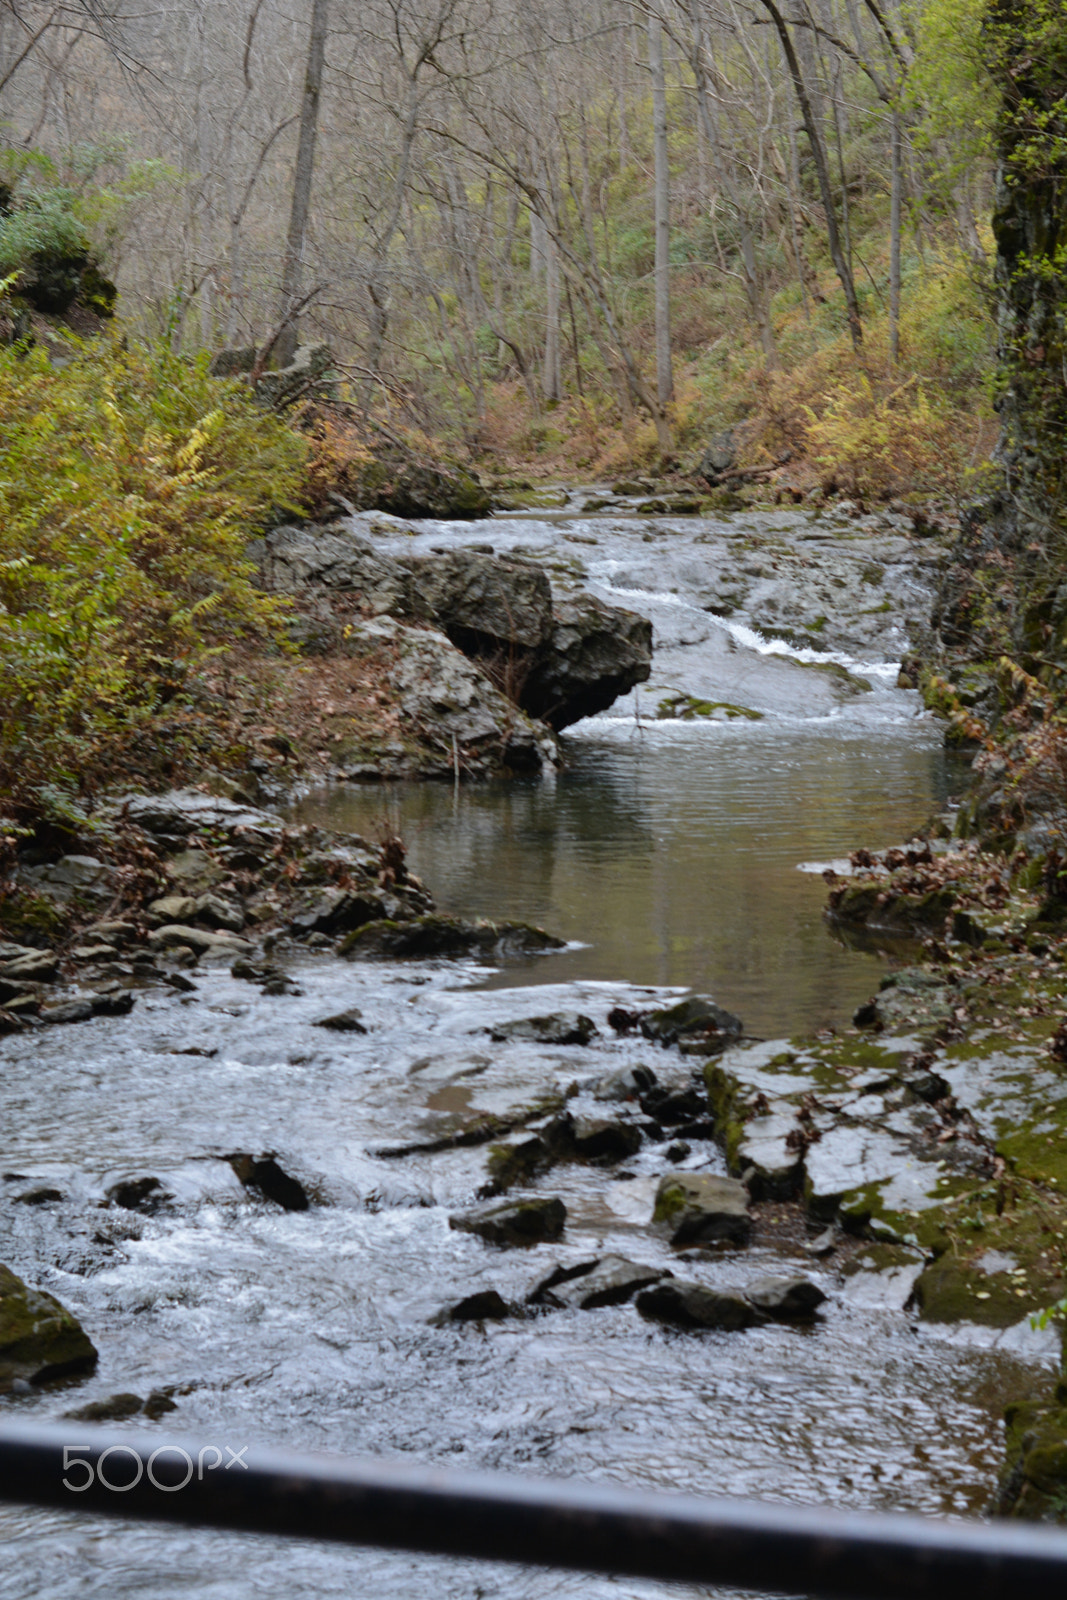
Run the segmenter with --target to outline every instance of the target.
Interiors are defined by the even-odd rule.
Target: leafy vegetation
[[[83,346],[71,338],[67,362],[52,364],[42,350],[0,350],[0,790],[26,796],[48,782],[89,783],[106,769],[116,747],[163,705],[182,696],[196,667],[240,637],[277,638],[282,603],[257,591],[245,552],[250,533],[272,505],[291,503],[299,489],[306,445],[287,425],[257,409],[247,388],[208,377],[206,358],[185,359],[161,344],[148,347],[105,336]]]

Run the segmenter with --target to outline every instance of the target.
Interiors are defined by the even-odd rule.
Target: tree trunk
[[[562,398],[560,347],[560,319],[561,293],[559,256],[554,240],[546,237],[546,323],[542,379],[542,392],[545,402],[558,403]]]
[[[811,99],[786,22],[774,0],[761,0],[770,15],[780,41],[797,98],[816,169],[821,199],[825,213],[830,254],[845,296],[848,325],[854,348],[859,353],[862,348],[862,325],[853,276],[841,241],[825,149],[818,127]]]
[[[902,126],[899,108],[895,107],[892,114],[891,135],[891,185],[889,319],[889,360],[891,369],[898,363],[900,351],[901,255],[902,169]]]
[[[648,44],[653,96],[654,150],[655,306],[655,325],[657,397],[661,406],[673,399],[673,381],[670,328],[670,216],[669,161],[665,78],[662,31],[662,21],[654,0],[648,11]]]
[[[992,0],[986,27],[1001,98],[997,130],[998,176],[993,228],[997,246],[998,332],[1002,388],[1000,453],[1010,505],[1011,541],[1024,550],[1052,554],[1059,574],[1067,522],[1067,384],[1067,283],[1062,268],[1067,238],[1067,25],[1062,8],[1054,12],[1025,0]]]
[[[299,298],[307,224],[311,194],[328,21],[329,0],[312,0],[311,24],[290,215],[278,308],[278,321],[283,323]],[[298,326],[295,317],[284,328],[275,345],[274,357],[278,366],[288,365],[294,357],[298,342]]]

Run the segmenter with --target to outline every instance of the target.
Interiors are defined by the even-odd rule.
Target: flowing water
[[[876,984],[882,958],[836,944],[820,918],[825,885],[809,867],[908,836],[957,782],[914,695],[894,688],[901,636],[836,655],[874,687],[840,702],[744,618],[715,618],[699,603],[708,537],[741,538],[745,530],[690,522],[650,549],[647,521],[513,518],[478,528],[420,527],[415,543],[431,547],[481,540],[572,560],[573,540],[599,540],[582,555],[589,584],[654,616],[657,673],[644,695],[570,731],[567,767],[555,779],[454,790],[449,785],[342,790],[306,797],[300,811],[334,826],[372,834],[384,812],[401,822],[415,864],[448,910],[537,920],[572,941],[566,951],[491,973],[469,962],[353,965],[294,951],[285,960],[304,993],[271,998],[216,967],[196,975],[196,994],[146,993],[131,1016],[5,1040],[0,1047],[4,1180],[0,1195],[0,1257],[80,1315],[102,1354],[93,1379],[4,1402],[47,1419],[115,1391],[170,1390],[178,1409],[160,1423],[237,1448],[252,1441],[699,1492],[947,1514],[980,1512],[1000,1464],[1000,1406],[1051,1362],[1053,1346],[1020,1328],[1001,1335],[920,1326],[876,1283],[842,1284],[829,1263],[800,1262],[829,1295],[818,1325],[688,1337],[642,1321],[631,1305],[478,1325],[433,1326],[439,1308],[483,1286],[519,1302],[551,1265],[610,1251],[666,1266],[670,1250],[647,1226],[666,1147],[649,1143],[619,1171],[560,1166],[540,1182],[569,1208],[563,1244],[502,1253],[448,1227],[448,1212],[469,1203],[485,1177],[484,1149],[388,1157],[382,1149],[433,1137],[457,1111],[504,1111],[576,1083],[580,1110],[594,1078],[640,1059],[683,1078],[681,1058],[611,1034],[606,1012],[690,987],[712,994],[767,1037],[841,1023]],[[304,1597],[655,1596],[658,1586],[5,1510],[0,1595]],[[314,1194],[312,1209],[293,1215],[248,1198],[224,1157],[268,1150]],[[587,1012],[601,1032],[588,1048],[491,1043],[493,1023],[563,1009]],[[666,687],[737,703],[739,680],[764,721],[655,722],[646,715]],[[727,1285],[798,1265],[796,1245],[772,1241],[684,1268],[700,1281]],[[151,1173],[173,1198],[151,1217],[102,1205],[112,1182]],[[366,1035],[323,1033],[315,1020],[356,1004]],[[685,1165],[722,1171],[714,1146],[696,1141]],[[16,1197],[45,1181],[63,1200],[29,1207]],[[772,529],[782,539],[807,536],[811,526],[795,514]]]

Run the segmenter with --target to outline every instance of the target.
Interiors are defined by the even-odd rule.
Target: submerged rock
[[[557,1013],[549,1015],[530,1017],[495,1025],[489,1029],[490,1035],[495,1041],[520,1040],[550,1045],[572,1045],[587,1046],[599,1033],[592,1019],[579,1013]]]
[[[638,1291],[671,1276],[669,1270],[637,1263],[618,1255],[608,1255],[565,1276],[552,1275],[534,1290],[530,1298],[534,1302],[564,1308],[592,1309],[624,1303]]]
[[[678,1327],[739,1331],[759,1325],[767,1319],[740,1291],[711,1289],[703,1285],[670,1279],[638,1294],[635,1305],[642,1316]]]
[[[30,1287],[5,1266],[0,1265],[0,1393],[18,1379],[40,1384],[61,1377],[91,1370],[97,1363],[97,1351],[75,1317],[50,1294]]]
[[[513,1310],[495,1289],[489,1289],[476,1292],[445,1308],[432,1320],[439,1325],[451,1322],[463,1322],[493,1320],[503,1320],[513,1315]]]
[[[537,953],[563,948],[565,942],[540,929],[521,923],[496,923],[485,920],[471,921],[440,915],[428,915],[403,922],[387,920],[374,922],[350,934],[341,945],[339,952],[349,960],[373,957],[388,958],[459,958],[472,955],[486,960]]]
[[[121,1180],[107,1189],[105,1198],[109,1204],[131,1211],[153,1212],[173,1198],[156,1176],[147,1175],[141,1177]]]
[[[229,1162],[239,1180],[245,1187],[256,1190],[266,1198],[275,1202],[287,1211],[304,1211],[309,1209],[309,1197],[300,1182],[286,1173],[272,1156],[256,1156],[240,1153],[228,1157]]]
[[[506,1248],[527,1246],[557,1239],[562,1235],[566,1219],[566,1208],[562,1200],[556,1197],[534,1197],[511,1202],[484,1206],[450,1216],[449,1224],[452,1229],[475,1234],[490,1243]]]
[[[745,1244],[750,1236],[751,1220],[748,1210],[749,1197],[745,1186],[736,1179],[683,1171],[666,1174],[659,1182],[652,1221],[670,1228],[672,1244],[678,1245],[724,1241]]]
[[[368,1030],[360,1019],[362,1014],[359,1008],[353,1007],[345,1011],[318,1020],[313,1025],[339,1032],[352,1032],[362,1034],[366,1034]]]

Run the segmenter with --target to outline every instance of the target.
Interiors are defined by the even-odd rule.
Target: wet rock
[[[89,998],[93,1017],[114,1017],[127,1015],[133,1010],[135,1003],[135,996],[129,990],[117,990],[115,991],[95,994]]]
[[[147,1175],[141,1177],[123,1180],[106,1189],[106,1199],[109,1203],[125,1210],[152,1213],[174,1198],[156,1176]]]
[[[142,1412],[145,1403],[141,1397],[133,1393],[124,1392],[112,1395],[63,1413],[65,1419],[81,1422],[94,1423],[124,1420]]]
[[[90,1020],[95,1015],[92,1001],[87,998],[80,998],[41,1009],[40,1018],[41,1022],[47,1025],[61,1025],[78,1023]]]
[[[637,1263],[618,1255],[608,1255],[589,1265],[586,1269],[567,1278],[538,1288],[534,1293],[539,1302],[565,1308],[593,1309],[624,1303],[640,1290],[671,1276],[669,1270]]]
[[[301,1212],[309,1209],[309,1197],[300,1182],[284,1171],[273,1156],[265,1155],[259,1157],[239,1152],[227,1158],[239,1181],[247,1188],[256,1190],[264,1197],[277,1203],[286,1211]]]
[[[35,947],[25,946],[9,942],[0,941],[0,972],[10,962],[24,958],[41,957],[43,952]]]
[[[518,702],[529,714],[548,723],[556,731],[607,708],[620,696],[650,677],[652,657],[652,625],[647,619],[622,608],[609,606],[590,595],[580,594],[554,600],[552,629],[547,642],[522,687]]]
[[[749,1195],[744,1185],[736,1179],[683,1171],[665,1174],[658,1185],[652,1221],[670,1228],[672,1244],[679,1245],[723,1241],[744,1244],[750,1236],[751,1220],[748,1210]]]
[[[800,1276],[767,1276],[752,1283],[745,1289],[746,1297],[758,1310],[775,1319],[790,1321],[811,1319],[826,1297],[822,1290],[809,1280]]]
[[[636,1305],[641,1315],[649,1319],[686,1329],[711,1329],[725,1331],[740,1331],[765,1323],[766,1317],[738,1291],[712,1289],[702,1285],[670,1279],[637,1294]]]
[[[183,946],[190,949],[197,955],[219,952],[232,955],[239,951],[247,953],[252,950],[251,944],[237,935],[229,932],[221,933],[181,924],[169,924],[154,930],[149,937],[149,942],[154,950],[168,950]]]
[[[831,892],[825,914],[829,920],[905,936],[919,936],[942,931],[956,904],[956,892],[947,888],[935,889],[921,895],[904,894],[878,882],[850,884]]]
[[[0,1390],[8,1388],[19,1379],[38,1385],[61,1377],[91,1370],[97,1363],[97,1351],[75,1317],[50,1294],[30,1287],[5,1266],[0,1266]]]
[[[373,957],[423,959],[435,957],[451,959],[473,956],[488,960],[524,955],[562,948],[565,942],[542,930],[521,923],[497,923],[481,920],[475,922],[439,915],[429,915],[404,922],[380,921],[368,925],[347,936],[340,948],[340,954],[351,960]]]
[[[635,1124],[608,1120],[579,1118],[573,1121],[572,1141],[575,1154],[582,1160],[604,1164],[612,1164],[637,1153],[643,1142],[642,1132]]]
[[[641,1096],[642,1111],[661,1125],[670,1126],[693,1121],[707,1110],[706,1097],[696,1089],[672,1090],[658,1087]]]
[[[499,1141],[492,1146],[487,1159],[487,1173],[489,1181],[479,1193],[479,1197],[488,1197],[505,1192],[518,1183],[528,1183],[560,1158],[560,1154],[538,1135]]]
[[[352,1007],[347,1010],[316,1021],[313,1025],[339,1032],[352,1032],[360,1034],[366,1034],[368,1030],[360,1020],[362,1013],[358,1008]]]
[[[597,1080],[592,1086],[593,1097],[601,1101],[620,1101],[635,1100],[655,1087],[657,1080],[654,1072],[644,1065],[636,1064]]]
[[[641,1020],[641,1030],[645,1037],[663,1045],[678,1043],[694,1054],[716,1054],[742,1035],[743,1025],[741,1020],[705,996],[693,996],[671,1007],[645,1015]]]
[[[155,1421],[167,1414],[175,1412],[178,1408],[166,1391],[152,1390],[143,1404],[143,1414],[147,1420]]]
[[[563,1201],[556,1197],[535,1197],[505,1203],[483,1206],[450,1216],[449,1222],[451,1229],[475,1234],[488,1242],[504,1248],[525,1247],[560,1238],[563,1232],[567,1213]]]
[[[526,1303],[530,1305],[553,1304],[551,1293],[559,1286],[590,1273],[598,1264],[600,1258],[595,1258],[568,1265],[556,1264],[547,1275],[540,1279],[526,1297]]]
[[[6,1009],[0,1009],[0,1037],[16,1034],[28,1031],[32,1025],[25,1018],[17,1015]]]
[[[514,1314],[512,1309],[496,1290],[490,1289],[476,1292],[467,1296],[438,1314],[432,1321],[440,1325],[449,1322],[464,1322],[506,1319]]]
[[[786,1102],[772,1102],[768,1114],[749,1117],[740,1127],[732,1166],[747,1173],[746,1185],[752,1198],[780,1200],[792,1198],[801,1188],[803,1177],[803,1141],[799,1139],[796,1108]]]
[[[586,1046],[599,1034],[594,1022],[587,1016],[576,1013],[557,1013],[549,1015],[530,1017],[495,1025],[489,1031],[492,1038],[499,1043],[508,1040],[529,1041],[549,1045],[573,1045]]]
[[[668,1161],[677,1162],[684,1160],[692,1154],[692,1146],[683,1140],[670,1145],[665,1153]]]
[[[64,1196],[61,1191],[48,1185],[34,1187],[21,1193],[12,1196],[13,1203],[35,1206],[63,1201]]]

